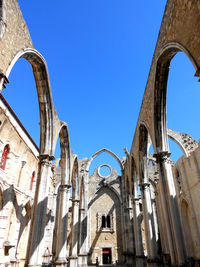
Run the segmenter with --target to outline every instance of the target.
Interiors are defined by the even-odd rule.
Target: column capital
[[[49,165],[50,167],[51,161],[55,159],[54,157],[47,154],[42,154],[38,156],[40,164],[41,164]]]
[[[167,151],[161,151],[159,152],[154,154],[153,157],[156,158],[156,163],[161,163],[168,162],[169,164],[170,158],[169,159],[170,155],[172,154]]]
[[[72,198],[72,203],[79,203],[81,201],[77,199],[75,199],[73,200]]]
[[[61,191],[69,192],[71,187],[71,185],[67,184],[61,184],[60,187]]]
[[[143,191],[148,187],[150,187],[150,183],[144,182],[146,183],[143,183],[139,184],[141,190]]]

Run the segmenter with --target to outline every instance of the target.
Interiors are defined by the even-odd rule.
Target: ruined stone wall
[[[123,244],[122,243],[122,221],[121,206],[119,198],[110,187],[111,185],[120,196],[120,185],[119,176],[113,168],[110,175],[110,176],[105,179],[99,176],[97,168],[89,179],[89,209],[90,227],[89,229],[90,233],[87,233],[90,235],[89,250],[90,251],[89,262],[94,263],[96,262],[96,258],[98,258],[99,264],[102,264],[102,248],[111,248],[112,254],[112,263],[116,263],[116,261],[122,261]],[[103,214],[105,217],[110,214],[111,222],[111,228],[102,228],[102,218]]]
[[[5,169],[0,168],[0,180],[1,198],[0,221],[0,264],[13,260],[15,262],[20,262],[20,266],[23,266],[26,255],[27,246],[30,223],[31,219],[32,207],[37,177],[38,163],[38,158],[39,152],[35,145],[32,141],[26,134],[14,117],[1,100],[0,101],[0,161],[5,145],[9,145],[10,149],[6,163]],[[33,172],[35,172],[34,180],[33,177]]]
[[[183,156],[178,160],[173,168],[173,173],[176,187],[176,191],[178,199],[179,208],[181,216],[181,219],[184,231],[184,235],[188,256],[198,259],[200,258],[200,211],[199,207],[200,199],[200,146],[194,151],[193,151],[189,157]]]
[[[6,26],[5,31],[1,39],[0,44],[0,69],[5,75],[9,65],[13,59],[16,54],[20,51],[25,48],[32,48],[33,46],[32,41],[30,37],[29,31],[26,24],[17,1],[15,0],[9,0],[5,1],[5,8]]]
[[[164,50],[167,46],[174,47],[179,44],[183,47],[185,52],[192,62],[194,66],[194,74],[199,75],[198,71],[200,64],[200,54],[199,50],[200,42],[200,33],[199,29],[200,25],[200,10],[199,1],[195,0],[169,0],[167,2],[161,26],[150,70],[139,115],[136,130],[135,132],[131,149],[131,153],[133,154],[135,159],[138,172],[139,174],[139,129],[140,123],[144,123],[149,132],[154,148],[154,153],[156,148],[155,141],[154,116],[155,94],[154,90],[155,88],[155,82],[157,61],[160,57]]]

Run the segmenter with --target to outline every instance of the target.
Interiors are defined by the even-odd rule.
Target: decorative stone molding
[[[197,141],[188,134],[184,133],[181,133],[177,131],[172,130],[168,128],[167,131],[168,136],[175,142],[177,143],[185,155],[188,157],[192,151],[194,151],[198,146],[198,145]]]
[[[162,163],[166,162],[171,163],[171,161],[169,157],[170,157],[171,153],[170,153],[167,151],[163,151],[159,152],[153,155],[156,159],[156,163]]]
[[[51,162],[54,158],[54,157],[47,155],[39,155],[39,157],[38,157],[40,161],[40,165],[41,164],[51,167]]]
[[[150,187],[150,183],[142,183],[140,184],[139,184],[141,191],[143,191],[147,188]]]

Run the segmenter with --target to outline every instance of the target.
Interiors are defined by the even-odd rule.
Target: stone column
[[[87,244],[87,212],[85,208],[81,208],[80,211],[80,227],[79,244],[79,264],[78,264],[79,266],[86,267],[87,265],[87,257],[88,253]]]
[[[134,224],[134,234],[135,238],[136,252],[136,257],[143,257],[144,255],[142,239],[141,224],[141,214],[139,204],[139,198],[134,198],[133,208]]]
[[[152,202],[150,203],[152,204],[153,218],[154,222],[155,236],[157,246],[157,250],[159,249],[160,245],[159,236],[158,221],[157,216],[156,201],[155,195],[156,193],[155,194],[156,187],[152,185],[150,185],[151,194],[151,198]]]
[[[158,182],[156,186],[157,188],[157,192],[155,193],[157,212],[157,216],[160,233],[160,238],[162,254],[162,259],[164,264],[166,265],[169,261],[170,254],[169,251],[168,239],[168,235],[167,226],[165,220],[165,216],[163,210],[162,202],[161,197],[162,194],[160,190],[160,182]]]
[[[85,183],[84,187],[84,191],[82,195],[82,201],[80,209],[80,217],[79,221],[80,225],[79,230],[80,230],[79,239],[79,245],[78,264],[79,266],[86,267],[87,265],[88,247],[88,223],[88,217],[87,219],[88,211],[88,189],[87,185],[88,183],[88,179],[87,181],[88,174],[87,174],[83,176],[85,177],[84,182]]]
[[[124,227],[125,232],[123,232],[126,236],[125,235],[126,247],[125,255],[126,257],[126,265],[128,266],[132,266],[133,247],[133,240],[131,240],[131,228],[130,223],[129,210],[128,203],[126,203],[126,204],[123,217],[124,217],[125,222],[125,229]]]
[[[157,260],[158,256],[158,250],[156,241],[155,230],[154,220],[153,216],[153,212],[151,203],[150,184],[148,183],[144,183],[142,184],[141,185],[142,200],[143,206],[143,212],[145,228],[146,242],[147,246],[148,260],[153,261]]]
[[[141,216],[142,216],[140,211],[139,200],[140,200],[138,194],[138,184],[136,180],[134,180],[134,199],[132,200],[133,204],[132,206],[133,208],[134,227],[134,233],[135,245],[136,263],[136,267],[140,267],[144,265],[144,254],[142,238],[141,223]]]
[[[135,255],[135,240],[134,235],[133,218],[133,210],[132,203],[130,195],[129,195],[127,211],[128,215],[127,228],[128,226],[128,241],[129,247],[128,251],[131,263],[131,267],[132,266],[134,265]]]
[[[132,201],[130,195],[129,196],[129,208],[128,206],[129,216],[130,228],[130,232],[129,239],[131,243],[132,241],[132,252],[134,256],[135,254],[135,243],[134,232],[133,217],[133,210]]]
[[[46,217],[48,198],[48,194],[50,178],[51,170],[51,158],[47,155],[40,155],[39,160],[40,158],[39,164],[37,182],[34,203],[34,207],[32,217],[32,221],[30,231],[30,236],[29,241],[30,247],[28,247],[28,266],[41,266],[43,261],[43,256],[45,252],[44,243],[44,237],[46,222]]]
[[[72,219],[71,240],[71,244],[69,260],[69,266],[72,267],[77,267],[78,259],[78,253],[77,255],[78,249],[78,233],[79,215],[79,200],[72,200]]]
[[[67,185],[63,184],[60,189],[60,197],[59,206],[58,217],[57,230],[56,255],[56,259],[55,266],[67,266],[67,257],[66,253],[67,245],[67,229],[68,215],[69,205],[70,191],[71,185]]]
[[[127,229],[128,216],[126,206],[126,195],[125,188],[124,179],[122,179],[122,215],[123,213],[122,220],[122,228],[123,236],[122,234],[123,242],[123,255],[125,256],[125,260],[128,264],[128,250],[129,246],[128,241],[128,227]]]
[[[169,216],[165,215],[166,222],[169,238],[168,238],[170,250],[171,262],[173,264],[183,265],[186,261],[186,253],[183,235],[179,212],[178,205],[175,188],[171,167],[170,158],[169,160],[170,153],[163,151],[165,152],[160,152],[155,155],[157,162],[159,166],[160,176],[160,184],[162,192],[162,204],[167,205],[162,209],[168,211],[168,215]],[[170,237],[170,233],[172,234]]]

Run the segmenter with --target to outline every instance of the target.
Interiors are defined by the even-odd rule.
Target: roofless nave
[[[126,152],[126,157],[120,159],[111,151],[105,148],[97,152],[89,159],[79,160],[70,148],[68,127],[66,123],[59,120],[52,98],[46,61],[40,53],[34,49],[28,31],[24,29],[25,23],[16,0],[1,1],[0,2],[0,51],[0,70],[1,88],[5,88],[11,70],[19,58],[23,57],[31,64],[36,84],[40,113],[40,148],[37,147],[2,95],[0,99],[0,151],[1,155],[0,168],[0,266],[87,266],[91,265],[148,266],[199,266],[200,258],[200,212],[199,208],[200,174],[200,146],[191,136],[168,129],[166,121],[166,97],[169,66],[173,56],[181,50],[188,57],[194,67],[195,76],[199,76],[200,56],[200,5],[198,0],[168,0],[165,11],[144,95],[131,150]],[[94,170],[93,174],[89,175],[89,168],[93,160],[103,153],[107,153],[113,157],[120,166],[121,174],[105,163]],[[168,137],[174,140],[185,153],[176,163],[171,161],[168,145]],[[62,157],[53,163],[55,148],[59,136]],[[107,168],[109,172],[107,176],[102,175],[102,168]],[[148,149],[152,142],[154,152],[150,153]],[[187,26],[184,19],[187,18]]]

